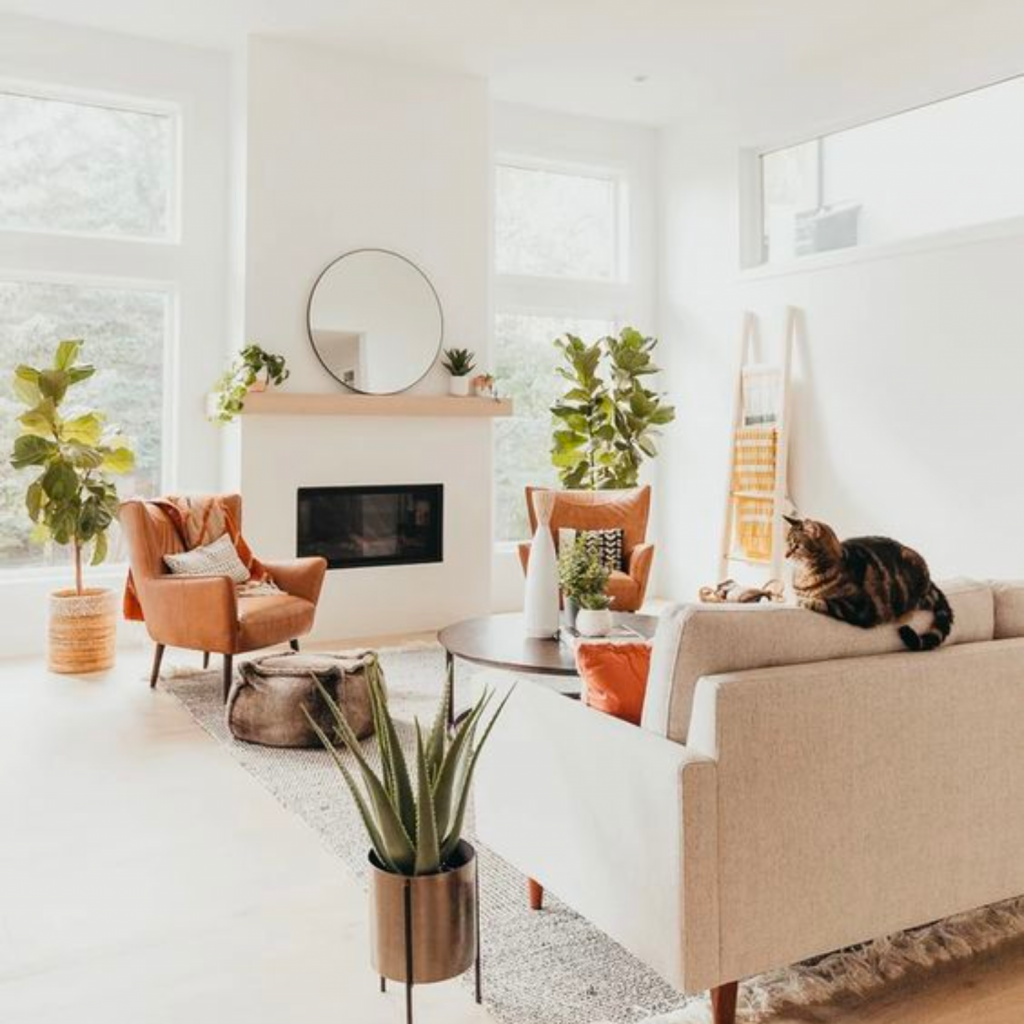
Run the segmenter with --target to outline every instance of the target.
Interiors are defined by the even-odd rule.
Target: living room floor
[[[290,814],[196,725],[174,696],[147,687],[148,651],[122,652],[116,670],[90,678],[53,676],[39,660],[0,662],[0,813],[5,839],[0,846],[0,1021],[35,1024],[75,1021],[85,1024],[181,1024],[280,1024],[306,1018],[377,1024],[397,1024],[405,1018],[400,987],[381,996],[367,960],[365,896],[343,867],[299,818]],[[807,1009],[775,1019],[775,1024],[963,1024],[1017,1024],[1024,1016],[1024,944],[1023,940],[999,953],[863,1004]],[[457,981],[416,990],[417,1021],[474,1024],[491,1020]]]

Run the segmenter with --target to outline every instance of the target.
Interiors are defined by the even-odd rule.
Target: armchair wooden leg
[[[735,1024],[738,989],[738,982],[732,982],[714,988],[710,991],[713,1024]]]
[[[544,888],[541,884],[532,878],[527,878],[528,896],[530,909],[535,911],[543,909]]]
[[[300,648],[299,639],[291,639],[289,643],[291,650],[295,652],[299,652]]]
[[[227,703],[231,688],[233,677],[233,657],[230,653],[223,656],[223,699],[225,704]]]
[[[206,651],[203,654],[203,666],[204,670],[208,669],[210,660],[210,652]]]
[[[163,656],[165,649],[165,645],[158,643],[155,647],[152,665],[150,683],[151,689],[155,687],[159,677],[160,669]]]

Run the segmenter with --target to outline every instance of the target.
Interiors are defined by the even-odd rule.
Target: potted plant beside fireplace
[[[48,661],[51,671],[66,673],[96,671],[113,666],[116,640],[116,597],[111,589],[85,587],[83,563],[87,555],[92,566],[104,562],[108,549],[107,532],[118,513],[118,493],[110,475],[129,472],[134,466],[134,455],[118,428],[108,424],[104,413],[79,408],[65,414],[64,405],[71,388],[94,375],[95,367],[78,363],[81,340],[60,341],[51,367],[40,369],[21,364],[14,370],[13,391],[27,410],[18,417],[20,429],[9,462],[15,470],[34,469],[37,473],[26,489],[25,507],[34,525],[33,539],[69,547],[73,560],[75,588],[54,591],[50,597]]]
[[[476,740],[478,730],[494,691],[486,691],[451,734],[447,726],[451,678],[427,734],[414,722],[414,744],[407,759],[399,727],[390,712],[380,667],[376,663],[366,674],[381,766],[379,775],[372,767],[339,707],[322,685],[319,693],[330,711],[340,748],[307,709],[306,717],[334,761],[355,802],[370,840],[371,890],[371,963],[381,978],[405,983],[410,994],[412,985],[446,980],[467,971],[478,957],[477,864],[475,850],[461,837],[473,774],[482,749],[508,697],[498,707]],[[411,995],[407,995],[407,1009],[411,1012]]]

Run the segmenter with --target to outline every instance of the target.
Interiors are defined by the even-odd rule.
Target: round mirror
[[[427,277],[414,263],[395,253],[378,249],[363,249],[344,254],[326,267],[313,286],[307,309],[307,324],[311,343],[321,364],[337,380],[353,390],[365,394],[391,394],[408,389],[428,372],[440,352],[443,332],[443,319],[439,298]]]

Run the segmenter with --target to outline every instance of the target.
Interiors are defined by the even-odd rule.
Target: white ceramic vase
[[[532,540],[526,575],[524,609],[525,634],[532,638],[551,638],[557,636],[559,629],[559,587],[556,555],[550,524],[555,498],[555,492],[536,490],[533,494],[533,506],[537,521],[537,528]]]
[[[467,397],[470,393],[470,382],[471,378],[467,375],[461,376],[451,376],[449,387],[450,395],[458,397]]]
[[[578,634],[585,637],[603,637],[608,635],[613,627],[612,612],[608,609],[588,609],[580,608],[576,615],[575,627]]]

